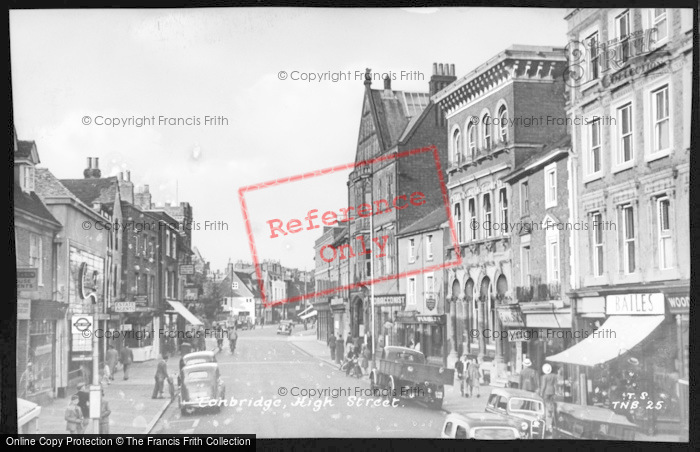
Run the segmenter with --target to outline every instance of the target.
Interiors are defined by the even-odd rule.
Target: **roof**
[[[22,190],[19,184],[15,182],[14,185],[14,208],[17,210],[21,210],[28,213],[50,222],[54,223],[59,227],[61,226],[60,222],[52,215],[39,196],[35,192],[27,193]]]
[[[400,230],[397,235],[401,236],[419,232],[422,231],[438,229],[441,224],[447,221],[447,213],[444,205],[440,205],[422,218]]]
[[[78,197],[82,201],[91,207],[95,202],[110,204],[114,202],[116,194],[118,190],[118,177],[107,177],[105,178],[71,179],[65,179],[60,181],[64,186]]]
[[[516,179],[525,174],[537,170],[547,163],[558,154],[562,153],[562,151],[567,150],[571,147],[571,138],[569,135],[565,135],[558,140],[543,147],[542,151],[534,153],[534,154],[519,164],[509,173],[503,177],[503,181],[510,181]]]
[[[251,293],[254,298],[261,298],[258,282],[254,280],[250,274],[243,272],[237,271],[233,271],[236,275]]]
[[[16,159],[32,159],[32,151],[36,152],[36,145],[35,141],[31,141],[17,140],[17,149],[15,150],[14,157]],[[35,164],[40,163],[38,158],[38,154],[35,154],[36,161],[34,162]]]
[[[386,149],[394,146],[403,134],[412,119],[418,117],[427,106],[430,100],[430,93],[424,93],[375,89],[371,89],[372,100],[376,110],[378,121],[379,134],[384,140],[384,145]]]
[[[46,168],[36,168],[35,173],[35,187],[36,191],[43,200],[50,197],[66,197],[78,201],[82,204],[84,204],[69,190]]]
[[[515,397],[519,397],[533,399],[543,401],[543,399],[536,393],[520,389],[512,388],[493,388],[491,392],[493,394],[514,396]]]
[[[471,427],[482,426],[507,426],[514,427],[520,422],[499,414],[480,411],[482,412],[461,412],[457,411],[449,414],[448,417],[458,417],[468,421]]]
[[[201,363],[193,364],[185,366],[182,370],[184,373],[188,373],[196,371],[205,370],[214,370],[218,369],[218,363],[214,362],[208,362],[206,363]]]

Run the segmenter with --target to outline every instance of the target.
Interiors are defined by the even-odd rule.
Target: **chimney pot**
[[[389,76],[387,74],[384,79],[384,89],[387,90],[391,90],[391,80]]]
[[[366,68],[364,84],[367,86],[371,86],[372,78],[371,74],[371,70],[370,68]]]
[[[443,65],[441,62],[438,67],[438,75],[444,75],[444,74],[443,70],[444,71]]]
[[[144,184],[144,188],[143,192],[145,193],[149,193],[149,186],[147,183],[145,186]]]
[[[456,72],[455,71],[455,64],[451,64],[451,75],[454,76],[455,76]]]
[[[94,169],[99,169],[99,159],[100,158],[96,157],[94,159]]]
[[[433,63],[433,75],[437,75],[437,63]]]
[[[92,169],[92,159],[93,158],[89,157],[87,159],[87,169]]]
[[[126,170],[126,181],[129,182],[130,182],[130,170]]]

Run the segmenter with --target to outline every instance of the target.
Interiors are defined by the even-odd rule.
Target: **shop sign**
[[[671,296],[667,295],[666,298],[667,304],[669,308],[669,313],[674,314],[689,314],[690,310],[690,295],[676,296],[678,295]]]
[[[643,293],[641,294],[609,295],[606,298],[606,315],[665,315],[664,295],[660,293]]]
[[[508,342],[527,342],[532,336],[532,330],[518,329],[508,330]]]
[[[405,306],[405,295],[388,295],[386,296],[378,296],[374,297],[374,302],[375,306],[401,306],[401,307]]]
[[[30,320],[31,316],[31,299],[18,299],[17,304],[17,320]]]
[[[439,315],[417,315],[416,318],[418,322],[423,323],[443,323],[443,316]]]
[[[179,267],[179,275],[194,275],[194,264],[180,264]]]
[[[136,303],[134,302],[114,302],[113,312],[135,312],[136,310]]]
[[[497,311],[501,322],[504,327],[525,327],[525,322],[523,318],[521,310],[518,306],[498,306]]]
[[[133,297],[133,301],[136,305],[143,306],[148,304],[148,296],[146,295],[138,295]]]
[[[198,288],[196,287],[186,287],[184,291],[184,301],[197,301],[198,299]]]
[[[38,268],[17,268],[17,289],[20,291],[36,291],[38,287]]]
[[[92,331],[94,323],[92,315],[81,314],[72,315],[71,323],[72,343],[72,352],[92,352]]]
[[[96,297],[97,293],[99,272],[96,270],[92,270],[88,268],[87,263],[84,262],[80,264],[78,275],[78,286],[81,299],[86,299],[91,296]]]
[[[344,305],[344,298],[335,297],[337,298],[331,298],[330,305],[333,306],[340,306]],[[376,300],[375,298],[375,302],[376,304]]]

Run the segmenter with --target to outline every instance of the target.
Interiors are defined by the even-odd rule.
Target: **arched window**
[[[507,109],[505,105],[501,105],[498,112],[499,124],[499,137],[501,142],[506,142],[508,137],[508,116]]]
[[[491,146],[491,120],[490,116],[487,112],[483,117],[481,122],[482,126],[482,149],[489,149]]]
[[[468,146],[469,155],[473,160],[476,156],[476,150],[477,144],[476,146],[477,141],[476,136],[476,126],[472,123],[470,123],[467,130]]]
[[[456,203],[454,206],[454,216],[456,223],[458,242],[461,243],[463,242],[463,229],[461,211],[461,207],[460,203]]]
[[[454,130],[452,142],[453,155],[452,159],[453,163],[458,163],[462,154],[462,143],[460,130],[458,128]]]

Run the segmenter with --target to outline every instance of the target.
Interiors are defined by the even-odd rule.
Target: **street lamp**
[[[371,344],[372,368],[376,368],[376,351],[375,347],[376,339],[375,309],[374,294],[374,284],[370,284],[370,294],[371,316],[372,330],[370,335],[371,339]],[[359,179],[362,180],[369,180],[370,206],[374,207],[373,200],[372,174],[370,167],[370,172],[361,175]],[[372,246],[373,240],[373,222],[374,212],[371,212],[369,221],[370,237],[370,247]],[[371,253],[370,258],[370,278],[374,278],[374,257]]]

